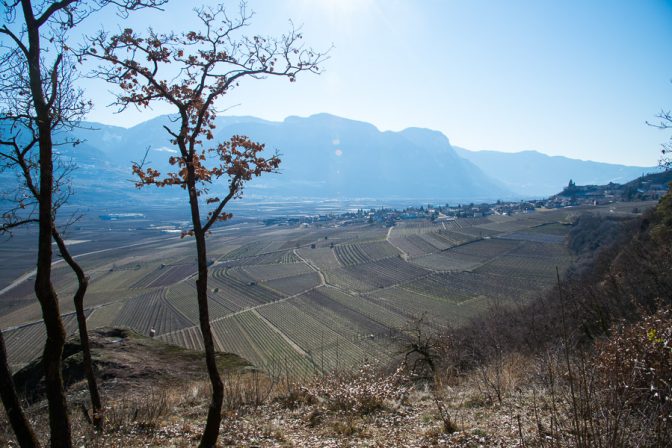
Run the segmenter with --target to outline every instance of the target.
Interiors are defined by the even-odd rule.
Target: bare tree
[[[278,38],[241,35],[252,15],[243,1],[235,18],[228,15],[222,5],[195,10],[203,29],[182,34],[159,34],[150,29],[144,37],[129,29],[115,35],[100,34],[91,39],[90,45],[81,53],[84,58],[95,58],[105,62],[93,74],[121,87],[115,101],[121,111],[130,106],[144,108],[157,101],[163,101],[173,106],[177,114],[173,126],[165,126],[171,142],[179,151],[177,156],[170,157],[169,162],[176,170],[164,174],[141,163],[134,164],[133,169],[139,180],[136,186],[153,185],[160,187],[176,185],[187,191],[191,217],[192,228],[184,234],[195,237],[198,264],[197,295],[200,326],[204,342],[207,367],[213,391],[207,419],[200,443],[200,447],[213,447],[218,438],[223,398],[223,385],[218,371],[208,309],[206,236],[214,224],[232,217],[223,210],[230,200],[240,197],[245,183],[262,174],[276,171],[280,161],[277,155],[263,156],[264,146],[244,136],[234,136],[224,142],[208,144],[214,137],[216,101],[237,86],[242,79],[278,76],[294,81],[299,72],[319,73],[319,65],[326,59],[326,54],[302,47],[300,32],[292,28],[289,33]],[[215,183],[223,176],[229,183],[218,197]],[[210,207],[204,217],[201,210]]]
[[[43,1],[39,0],[3,0],[5,22],[0,28],[0,69],[2,140],[3,167],[18,168],[21,177],[19,192],[14,198],[16,206],[3,214],[3,231],[22,224],[37,222],[39,227],[37,265],[35,292],[41,307],[47,334],[43,357],[52,447],[72,447],[70,424],[63,384],[61,359],[66,335],[60,315],[59,301],[51,280],[52,238],[56,240],[64,257],[68,250],[54,224],[56,211],[68,195],[68,189],[60,188],[70,169],[65,165],[62,170],[54,166],[54,147],[58,140],[55,134],[71,125],[73,117],[78,117],[87,110],[87,105],[73,90],[71,74],[74,68],[68,54],[67,38],[69,31],[93,12],[107,5],[116,5],[121,13],[144,7],[157,7],[167,0],[95,0],[88,2],[80,0]],[[86,288],[86,278],[77,274],[80,284],[75,300],[83,299]],[[82,339],[82,344],[87,344],[85,321],[82,312],[78,319],[85,335]],[[17,435],[26,431],[25,422],[17,421],[17,426],[13,426]],[[6,356],[1,356],[0,362],[7,366]],[[73,263],[68,263],[77,272]]]
[[[0,232],[7,232],[16,226],[39,221],[36,216],[40,197],[37,178],[39,171],[37,148],[38,137],[30,95],[20,96],[15,95],[26,84],[25,73],[20,60],[15,64],[8,64],[8,70],[12,71],[0,90],[0,101],[4,112],[2,121],[6,126],[0,140],[0,169],[13,169],[18,172],[17,188],[9,203],[13,205],[3,213],[3,220],[0,226]],[[81,267],[71,255],[55,222],[56,215],[62,204],[66,202],[71,193],[70,180],[74,165],[54,155],[55,169],[52,206],[54,219],[52,235],[61,255],[76,275],[78,286],[73,299],[75,307],[79,333],[83,354],[83,365],[91,400],[94,425],[99,429],[103,428],[102,404],[92,365],[84,305],[84,298],[88,285],[88,278]],[[90,103],[84,100],[82,91],[74,88],[74,63],[65,55],[58,74],[57,98],[53,107],[52,133],[55,137],[54,146],[77,145],[79,141],[69,137],[68,133],[90,109]]]
[[[39,222],[39,205],[41,198],[39,187],[39,138],[30,95],[16,95],[27,87],[26,71],[22,60],[13,60],[4,57],[3,62],[15,62],[5,65],[4,76],[11,68],[13,72],[2,80],[0,91],[0,102],[3,114],[0,120],[3,126],[0,142],[0,169],[16,171],[17,181],[13,195],[9,199],[9,209],[3,211],[0,233],[6,233],[16,226]],[[88,104],[80,100],[81,92],[71,89],[69,72],[63,68],[67,65],[62,63],[58,75],[60,81],[56,93],[58,97],[53,106],[54,116],[51,132],[55,135],[69,128],[72,119],[78,118],[88,110]],[[73,167],[70,163],[56,159],[52,189],[52,230],[51,235],[57,243],[61,253],[76,273],[84,272],[70,255],[65,244],[56,227],[55,218],[57,211],[67,199],[71,192],[68,179]],[[88,281],[84,275],[78,275],[78,288],[75,297],[75,305],[82,343],[84,363],[93,409],[102,409],[99,393],[92,368],[83,304],[83,300]],[[26,429],[18,429],[14,426],[17,436]]]
[[[663,111],[656,115],[658,122],[647,122],[647,124],[653,127],[664,130],[672,129],[672,112],[663,110]],[[666,169],[670,169],[672,166],[672,137],[670,137],[669,141],[661,144],[662,147],[661,152],[660,165]]]

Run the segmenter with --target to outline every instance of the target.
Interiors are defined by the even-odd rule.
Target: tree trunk
[[[74,296],[74,300],[79,334],[83,352],[83,365],[89,391],[92,407],[93,416],[92,418],[94,426],[99,430],[103,429],[104,421],[102,404],[94,372],[90,349],[86,319],[83,302],[86,291],[88,287],[88,278],[81,267],[74,259],[71,255],[63,239],[55,227],[53,228],[53,237],[56,242],[62,256],[77,276],[78,282],[78,288]]]
[[[12,378],[12,374],[9,370],[4,338],[0,330],[0,395],[11,425],[17,440],[21,448],[34,448],[41,447],[30,423],[25,416],[21,407]]]
[[[34,16],[30,0],[21,0],[29,44],[27,57],[31,95],[32,95],[38,123],[40,158],[39,162],[40,172],[39,229],[37,267],[35,286],[35,293],[40,303],[47,336],[44,349],[43,362],[48,403],[51,435],[51,447],[56,448],[68,448],[72,447],[70,424],[62,376],[62,355],[66,334],[61,318],[58,300],[51,281],[53,211],[52,207],[53,173],[51,124],[52,120],[43,90],[40,55],[41,57],[39,25]]]
[[[57,297],[49,279],[49,274],[41,273],[38,262],[38,278],[36,282],[35,291],[41,304],[43,317],[47,332],[47,337],[43,354],[43,363],[47,396],[49,407],[49,418],[51,434],[51,447],[56,448],[68,448],[72,447],[70,425],[63,383],[62,368],[62,357],[66,334],[60,315]]]
[[[198,448],[210,448],[215,446],[219,433],[219,428],[221,421],[221,412],[224,394],[223,385],[216,362],[214,345],[210,323],[207,296],[207,278],[208,272],[205,233],[202,229],[195,183],[195,176],[192,165],[188,165],[189,174],[188,187],[194,235],[196,240],[198,275],[196,283],[197,291],[197,299],[199,311],[199,319],[205,350],[206,364],[213,391],[211,403],[209,407],[206,424]]]

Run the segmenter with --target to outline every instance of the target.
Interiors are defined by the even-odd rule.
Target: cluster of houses
[[[647,175],[625,184],[610,183],[605,185],[594,185],[578,186],[571,180],[560,194],[550,197],[543,205],[548,208],[555,208],[582,205],[601,205],[618,202],[658,200],[664,196],[669,189],[668,185],[672,180],[672,175],[670,171]]]
[[[475,218],[486,217],[494,214],[505,215],[511,215],[521,213],[530,213],[542,205],[541,201],[535,201],[505,202],[499,201],[495,204],[461,204],[454,206],[447,205],[437,206],[431,205],[415,207],[408,207],[401,210],[389,208],[372,209],[368,210],[360,209],[355,212],[348,212],[340,214],[316,215],[285,217],[276,217],[264,220],[265,225],[300,225],[304,226],[317,225],[344,225],[360,223],[377,223],[392,227],[397,221],[412,220],[428,220],[440,222],[454,220],[458,218]]]

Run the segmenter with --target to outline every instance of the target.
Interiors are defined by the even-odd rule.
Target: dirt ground
[[[530,440],[538,435],[537,421],[530,405],[532,397],[514,393],[500,403],[489,400],[476,384],[467,382],[443,389],[439,398],[443,406],[443,414],[437,407],[437,395],[427,387],[404,386],[402,391],[380,400],[374,410],[334,409],[329,394],[311,394],[311,383],[297,384],[282,378],[271,378],[255,370],[238,356],[221,354],[219,358],[226,387],[226,398],[219,442],[221,446],[276,447],[343,447],[358,446],[381,447],[397,446],[412,447],[447,446],[452,447],[531,446]],[[102,434],[93,430],[84,417],[87,407],[86,383],[80,379],[70,377],[69,402],[77,446],[94,447],[187,447],[197,445],[209,402],[209,389],[202,354],[167,345],[127,330],[104,329],[92,333],[93,356],[105,403],[106,427]],[[48,428],[45,402],[38,400],[28,408],[28,413],[46,445]],[[0,417],[0,445],[16,446],[6,420]],[[450,416],[453,432],[446,432],[442,416]],[[356,393],[361,385],[356,380],[350,385]],[[76,366],[78,353],[73,353],[71,362]]]

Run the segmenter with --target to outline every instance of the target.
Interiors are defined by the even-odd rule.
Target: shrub
[[[622,324],[611,331],[611,335],[584,351],[561,346],[554,350],[549,350],[541,359],[540,377],[544,386],[544,391],[536,405],[535,415],[543,414],[545,409],[551,410],[547,428],[538,416],[539,441],[551,447],[571,446],[584,447],[655,447],[672,446],[672,307],[661,307],[657,312],[644,316],[634,323]]]
[[[646,416],[650,419],[649,426],[650,435],[657,441],[672,443],[672,307],[664,307],[634,323],[617,328],[608,339],[597,343],[595,361],[597,385],[598,389],[611,398],[610,402],[615,402],[626,408],[633,415]]]
[[[313,383],[306,387],[306,391],[320,401],[324,402],[330,410],[342,412],[348,414],[352,413],[362,415],[373,413],[383,408],[386,400],[402,399],[408,391],[406,380],[401,368],[391,375],[386,375],[378,371],[369,364],[364,364],[360,369],[352,373],[336,373],[318,378]]]

